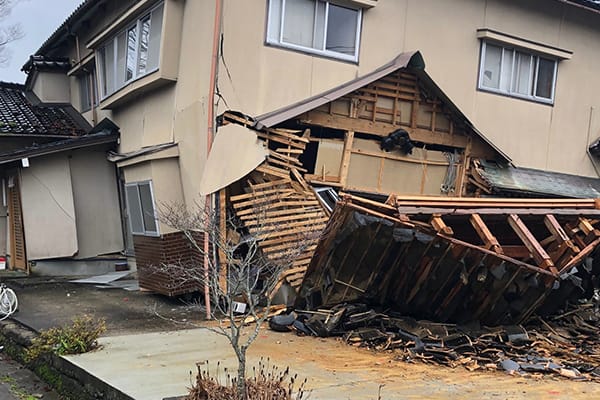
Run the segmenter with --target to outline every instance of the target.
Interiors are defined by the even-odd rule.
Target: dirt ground
[[[264,328],[249,351],[251,355],[269,358],[281,366],[293,358],[295,365],[306,365],[308,370],[323,370],[338,375],[342,382],[352,381],[354,386],[367,386],[372,399],[377,399],[377,388],[383,384],[381,399],[564,399],[600,399],[600,384],[572,381],[562,378],[546,376],[540,379],[510,376],[502,372],[470,372],[462,368],[451,369],[447,367],[397,361],[393,354],[375,352],[347,345],[334,338],[299,337],[291,333],[277,333]],[[199,306],[144,292],[131,292],[120,289],[100,289],[92,285],[75,284],[63,281],[39,282],[29,281],[12,281],[8,284],[16,290],[20,303],[19,311],[15,316],[20,321],[38,330],[66,323],[76,314],[86,313],[106,318],[108,329],[107,336],[186,329],[192,327],[186,322],[202,323],[202,311]],[[312,383],[316,386],[330,384],[324,381],[319,383],[318,373]],[[351,393],[340,393],[340,398],[354,398]],[[181,322],[177,323],[160,317],[156,314]],[[349,390],[346,385],[341,391]]]
[[[396,361],[393,353],[381,353],[351,346],[332,338],[299,337],[289,333],[279,333],[267,330],[263,330],[259,339],[250,350],[251,354],[269,357],[276,361],[282,345],[287,348],[286,353],[292,352],[297,363],[310,364],[341,375],[357,376],[356,385],[368,382],[372,384],[373,393],[372,399],[377,399],[376,388],[383,384],[381,399],[505,399],[562,399],[600,399],[600,384],[589,382],[582,382],[547,376],[540,378],[527,378],[496,371],[484,372],[470,372],[461,367],[453,369],[442,366]],[[340,392],[340,398],[353,398],[349,395]],[[312,384],[318,386],[319,382],[313,377]]]

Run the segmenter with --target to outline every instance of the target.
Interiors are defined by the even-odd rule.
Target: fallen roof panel
[[[479,175],[490,187],[494,193],[515,193],[521,195],[552,197],[583,198],[600,198],[600,179],[561,173],[525,168],[505,167],[484,161],[480,161],[478,168],[474,168],[473,172]]]
[[[445,322],[463,322],[475,319],[490,325],[522,322],[543,305],[548,312],[554,310],[587,283],[581,275],[586,273],[586,268],[576,269],[591,256],[600,242],[600,232],[583,216],[585,209],[574,216],[504,215],[486,216],[487,227],[482,218],[460,215],[447,219],[448,227],[435,213],[419,219],[391,212],[392,207],[346,195],[336,208],[314,254],[303,282],[297,306],[313,309],[349,302],[363,301],[390,308],[405,315]],[[536,236],[546,238],[538,242]],[[479,225],[470,227],[478,221]]]

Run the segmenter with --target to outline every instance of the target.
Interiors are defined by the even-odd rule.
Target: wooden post
[[[347,182],[347,178],[353,143],[354,135],[354,131],[347,131],[345,135],[344,150],[343,148],[342,161],[340,167],[340,183],[342,188],[346,187]]]

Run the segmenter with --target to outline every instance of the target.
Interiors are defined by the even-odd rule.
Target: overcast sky
[[[13,82],[24,83],[26,75],[20,71],[21,67],[28,59],[41,45],[77,7],[84,0],[20,0],[15,6],[9,16],[0,22],[1,24],[6,25],[16,23],[20,23],[26,36],[9,45],[11,52],[11,59],[9,64],[5,67],[0,67],[0,81]]]

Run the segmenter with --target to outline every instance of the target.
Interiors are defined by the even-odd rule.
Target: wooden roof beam
[[[471,214],[470,221],[476,232],[479,236],[483,242],[485,247],[495,252],[501,254],[505,254],[497,239],[491,232],[479,214]]]
[[[534,259],[540,268],[548,270],[555,275],[558,275],[558,271],[551,258],[517,214],[510,214],[508,217],[508,222],[517,235],[529,250],[533,256]]]
[[[316,125],[340,130],[357,132],[371,134],[384,137],[396,130],[400,128],[405,129],[409,134],[411,141],[421,142],[463,149],[467,147],[468,141],[468,137],[463,135],[438,132],[406,126],[401,126],[383,122],[373,121],[357,118],[351,118],[346,116],[336,115],[316,111],[312,111],[302,115],[299,119],[302,124]]]

